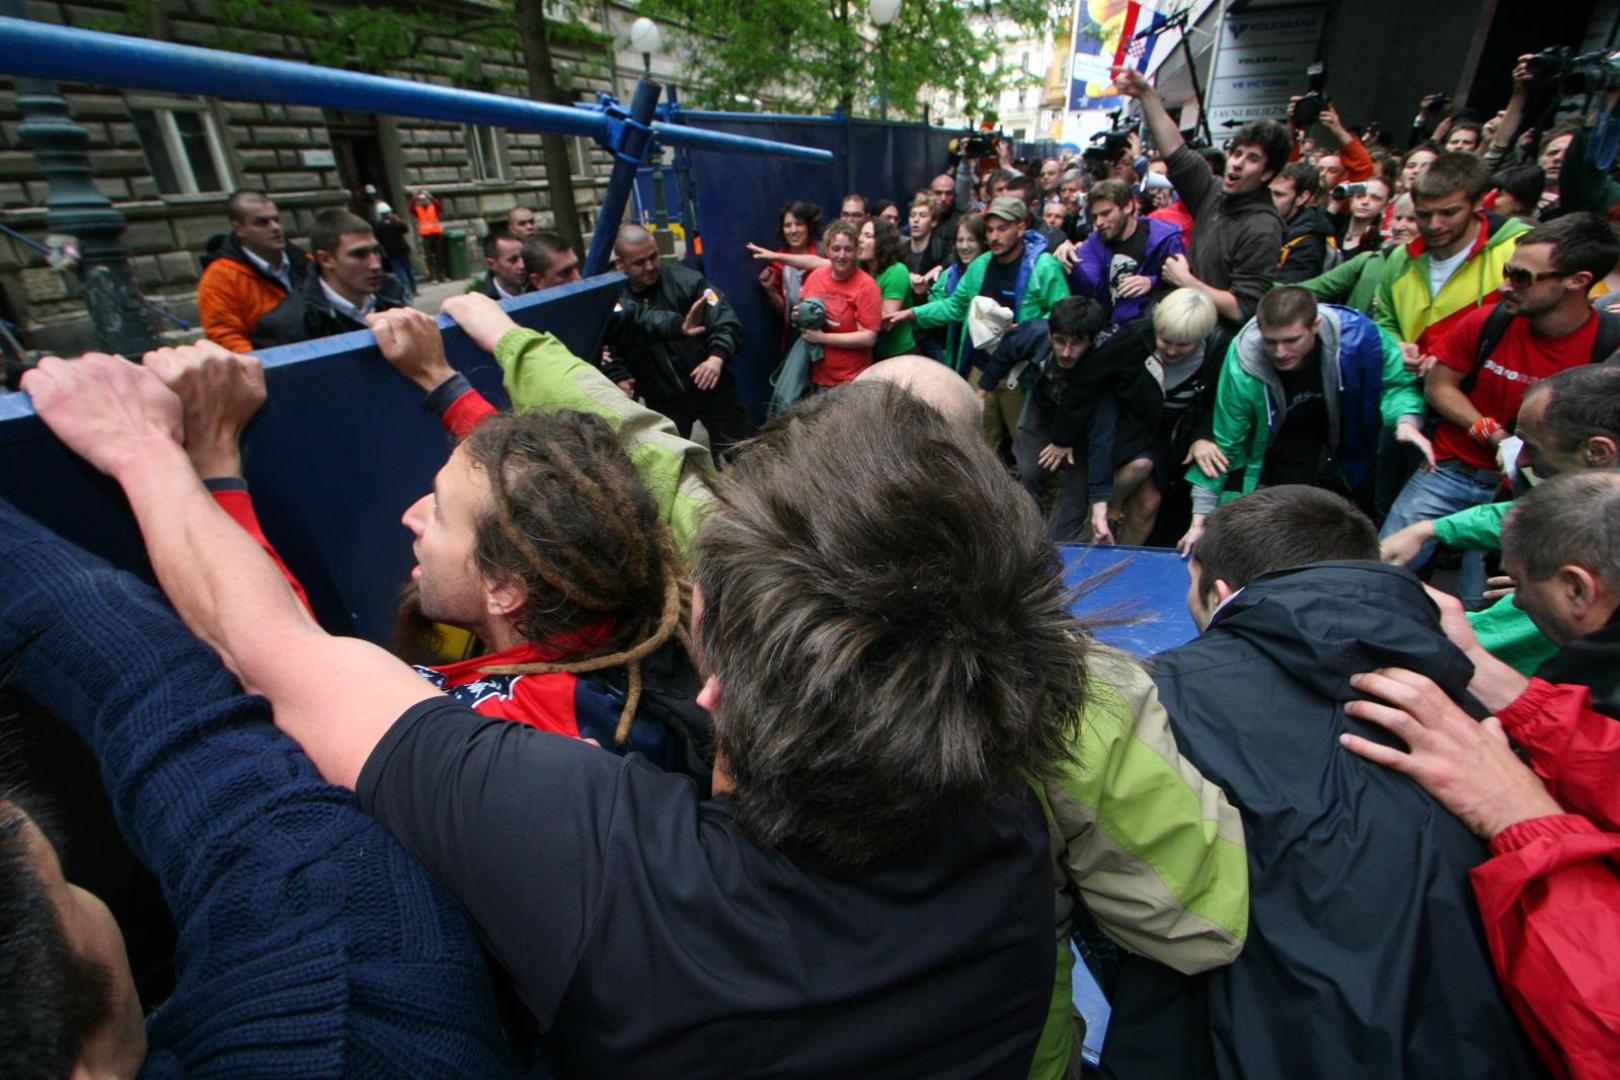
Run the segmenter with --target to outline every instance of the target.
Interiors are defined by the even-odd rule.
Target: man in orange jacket
[[[308,272],[308,256],[286,240],[277,207],[262,191],[243,190],[235,192],[226,203],[232,232],[210,242],[197,295],[198,310],[207,338],[234,352],[252,351],[251,336],[260,319],[303,284]]]

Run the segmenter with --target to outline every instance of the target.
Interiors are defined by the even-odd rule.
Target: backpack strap
[[[1591,357],[1591,363],[1602,363],[1612,358],[1620,347],[1620,312],[1607,309],[1598,310],[1599,323],[1595,337]]]
[[[1481,329],[1477,344],[1473,367],[1465,377],[1460,387],[1464,394],[1470,393],[1477,381],[1479,371],[1492,354],[1504,335],[1512,316],[1499,301],[1490,311]]]

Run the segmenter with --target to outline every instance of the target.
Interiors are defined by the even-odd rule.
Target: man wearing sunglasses
[[[1382,539],[1417,521],[1432,519],[1493,500],[1501,481],[1498,447],[1511,436],[1521,402],[1530,386],[1562,370],[1607,359],[1615,350],[1618,328],[1592,309],[1587,294],[1594,281],[1603,279],[1620,260],[1620,240],[1607,222],[1590,213],[1569,214],[1525,233],[1502,270],[1500,310],[1481,307],[1466,316],[1433,346],[1436,363],[1425,378],[1425,398],[1440,418],[1433,439],[1437,468],[1415,472],[1406,483],[1383,525]],[[1433,553],[1431,540],[1408,565],[1419,570]]]

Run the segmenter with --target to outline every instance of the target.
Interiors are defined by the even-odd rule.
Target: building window
[[[590,152],[593,142],[588,136],[574,136],[569,138],[567,144],[571,177],[579,179],[589,179],[592,175]]]
[[[216,121],[205,105],[200,103],[131,104],[130,113],[143,152],[160,192],[167,195],[192,195],[224,192],[231,188],[230,174]]]
[[[474,179],[483,181],[504,179],[504,173],[498,128],[486,125],[472,125],[467,128],[467,141]]]

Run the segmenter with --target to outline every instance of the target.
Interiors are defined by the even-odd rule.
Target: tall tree
[[[641,12],[690,29],[684,45],[691,58],[695,87],[687,93],[701,106],[732,107],[739,98],[802,101],[814,108],[873,112],[878,89],[877,30],[869,24],[866,0],[640,0]],[[898,18],[885,34],[890,112],[903,116],[921,115],[923,95],[932,90],[946,91],[962,99],[969,113],[984,113],[999,92],[1022,74],[1010,44],[1050,34],[1066,9],[1047,0],[904,0]]]
[[[516,21],[522,48],[531,99],[558,104],[566,103],[558,91],[551,54],[549,33],[542,0],[514,0]],[[562,135],[552,132],[542,133],[542,147],[551,207],[557,231],[572,248],[584,252],[583,236],[570,177],[571,171],[566,142]]]

